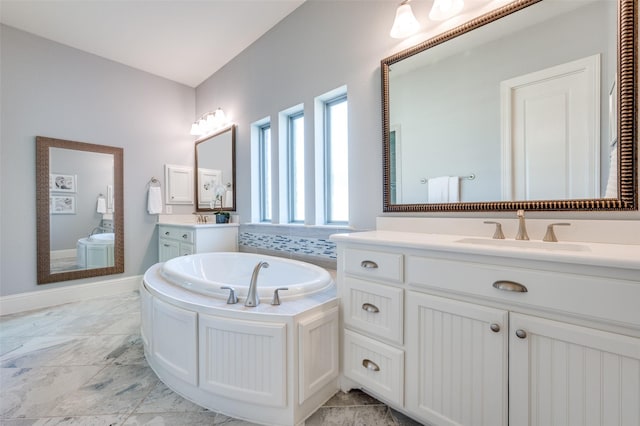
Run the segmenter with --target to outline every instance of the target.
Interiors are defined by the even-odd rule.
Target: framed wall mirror
[[[554,0],[517,0],[381,61],[383,110],[383,192],[385,212],[529,210],[637,210],[637,2],[633,0],[578,0],[569,2]]]
[[[235,186],[235,137],[236,125],[231,125],[219,131],[195,142],[195,159],[196,171],[195,182],[196,208],[197,212],[218,211],[235,211],[236,207]]]
[[[120,273],[124,273],[123,167],[123,149],[119,148],[37,136],[36,141],[37,266],[37,283],[42,284]]]

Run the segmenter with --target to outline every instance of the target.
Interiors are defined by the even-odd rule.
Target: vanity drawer
[[[358,249],[351,248],[347,248],[344,253],[345,261],[345,271],[350,274],[371,279],[388,282],[402,283],[403,279],[403,255],[398,253],[392,253]]]
[[[344,336],[344,375],[356,381],[364,387],[393,403],[403,406],[404,397],[403,393],[404,385],[403,381],[404,373],[404,351],[368,338],[345,329]]]
[[[159,234],[161,238],[168,238],[178,240],[184,242],[194,243],[194,231],[190,229],[177,227],[159,226]]]
[[[407,256],[407,283],[414,288],[436,289],[471,296],[478,296],[510,304],[516,304],[574,315],[578,315],[591,319],[604,320],[627,325],[640,326],[640,310],[637,305],[640,298],[640,282],[566,273],[448,260],[414,256]],[[493,287],[494,282],[507,280],[526,286],[527,292],[504,291]]]
[[[361,330],[369,334],[383,338],[398,344],[403,344],[403,289],[364,281],[349,277],[345,277],[344,282],[345,287],[344,296],[344,320],[345,324]]]

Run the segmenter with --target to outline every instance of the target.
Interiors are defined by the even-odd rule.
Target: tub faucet
[[[524,210],[517,210],[517,215],[519,222],[519,224],[517,234],[515,238],[517,240],[529,240],[529,236],[528,236],[525,223]]]
[[[254,268],[252,275],[248,292],[246,300],[244,305],[248,307],[255,307],[259,305],[259,299],[257,289],[257,280],[260,269],[269,267],[269,263],[262,261],[260,261]]]

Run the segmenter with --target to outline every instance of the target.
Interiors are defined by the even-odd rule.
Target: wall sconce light
[[[190,134],[196,136],[201,136],[212,132],[227,125],[228,121],[224,112],[220,107],[214,112],[209,112],[205,113],[197,120],[192,124]]]
[[[434,21],[442,21],[450,18],[459,13],[462,9],[464,5],[464,0],[435,0],[432,8],[429,14],[429,18]]]
[[[411,6],[408,4],[410,0],[404,0],[397,8],[393,25],[389,35],[393,38],[405,38],[415,33],[419,30],[420,26],[412,11]]]

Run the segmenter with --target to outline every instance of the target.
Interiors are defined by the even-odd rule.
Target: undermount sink
[[[574,243],[552,242],[521,240],[493,239],[481,238],[464,238],[456,241],[459,243],[499,247],[525,249],[545,250],[549,251],[582,252],[592,251],[587,245]]]

